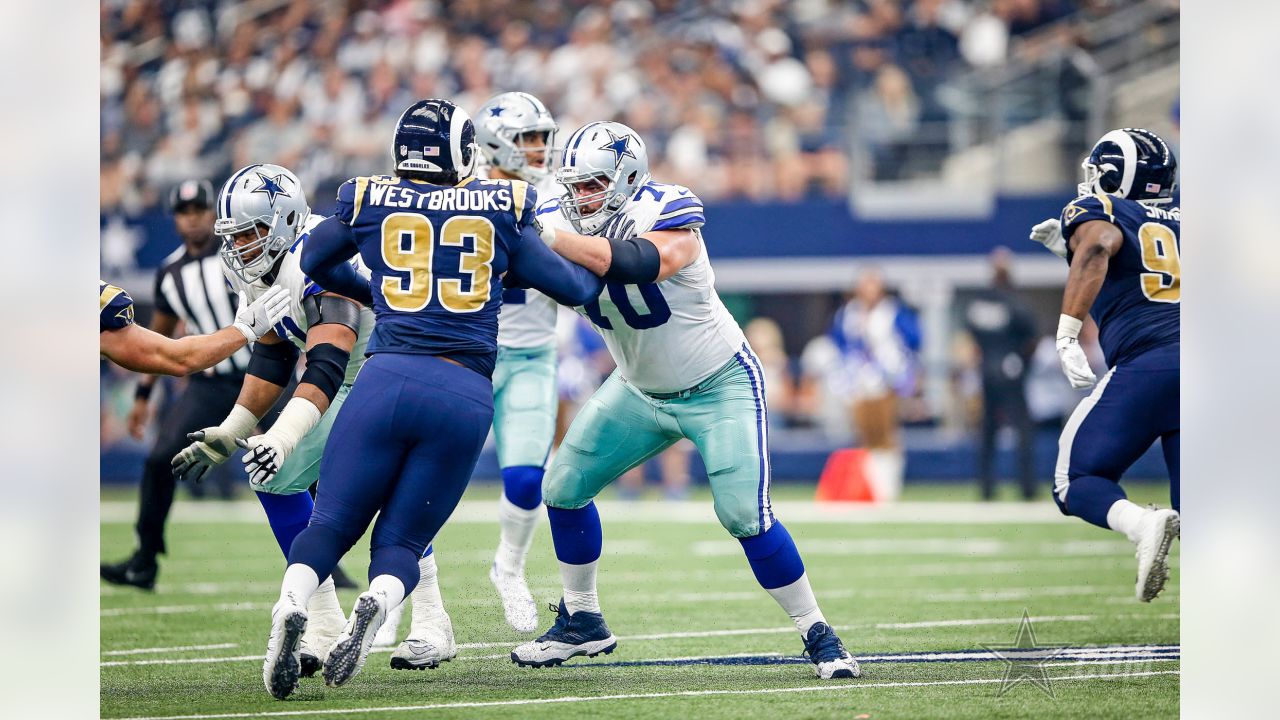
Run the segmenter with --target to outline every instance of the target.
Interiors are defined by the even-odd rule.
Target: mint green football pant
[[[714,500],[714,509],[721,524],[735,537],[752,537],[768,529],[775,521],[770,506],[767,416],[761,365],[746,345],[724,367],[692,389],[668,399],[655,398],[630,385],[615,371],[602,385],[574,419],[543,483],[544,502],[550,507],[574,509],[586,506],[603,488],[625,473],[684,437],[692,440],[704,461]]]
[[[554,439],[558,401],[556,348],[553,344],[544,347],[523,349],[499,347],[493,378],[494,398],[494,429],[499,466],[505,468],[524,466],[544,467]]]
[[[351,388],[351,384],[342,384],[318,424],[307,435],[303,437],[273,478],[261,486],[253,488],[257,491],[280,495],[290,495],[305,491],[318,480],[323,451],[335,419]]]

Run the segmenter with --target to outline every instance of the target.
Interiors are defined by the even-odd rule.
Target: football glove
[[[1055,218],[1050,218],[1034,226],[1030,233],[1030,239],[1043,245],[1054,254],[1065,259],[1067,255],[1067,248],[1065,240],[1061,232],[1061,222]]]
[[[1097,379],[1090,366],[1083,348],[1079,345],[1078,336],[1083,323],[1079,319],[1063,314],[1060,319],[1056,342],[1056,347],[1063,371],[1073,388],[1086,388],[1095,384]]]
[[[287,442],[268,433],[251,437],[247,439],[237,439],[236,444],[246,449],[243,461],[251,486],[257,488],[272,480],[293,448],[285,446]]]
[[[195,483],[200,483],[209,471],[225,462],[235,451],[237,438],[234,434],[220,426],[212,426],[188,434],[186,438],[195,441],[174,456],[171,462],[173,476],[179,480]]]
[[[291,299],[289,292],[282,285],[274,285],[255,301],[239,309],[233,326],[244,335],[248,343],[255,342],[272,329],[273,325],[281,320],[290,307]]]

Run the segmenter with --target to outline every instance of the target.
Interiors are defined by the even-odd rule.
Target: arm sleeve
[[[335,216],[326,219],[312,230],[309,238],[303,247],[300,262],[303,272],[317,285],[325,290],[349,297],[367,306],[372,304],[372,297],[368,281],[360,275],[349,261],[358,251],[352,228]]]
[[[598,296],[604,285],[603,280],[585,268],[565,260],[545,246],[534,227],[530,225],[523,228],[521,242],[512,250],[510,269],[523,283],[546,294],[560,304],[571,306],[583,305]]]

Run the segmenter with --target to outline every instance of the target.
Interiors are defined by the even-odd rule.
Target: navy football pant
[[[1082,518],[1106,529],[1106,514],[1114,502],[1126,496],[1118,484],[1122,474],[1159,439],[1171,480],[1171,502],[1176,511],[1180,506],[1180,483],[1179,343],[1151,350],[1116,366],[1101,379],[1090,396],[1081,401],[1067,423],[1061,436],[1054,485],[1054,498],[1062,512]]]
[[[377,513],[372,533],[369,579],[389,573],[402,581],[408,594],[418,582],[418,560],[459,502],[474,468],[493,417],[491,382],[480,374],[432,356],[380,353],[367,360],[333,426],[321,462],[319,488],[310,525],[293,541],[288,562],[307,564],[321,579],[328,576],[339,559],[360,539]]]

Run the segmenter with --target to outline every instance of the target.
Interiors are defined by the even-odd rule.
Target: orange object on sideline
[[[822,502],[875,502],[876,500],[868,474],[870,472],[868,451],[861,448],[847,448],[834,451],[828,457],[818,483],[815,500]]]

